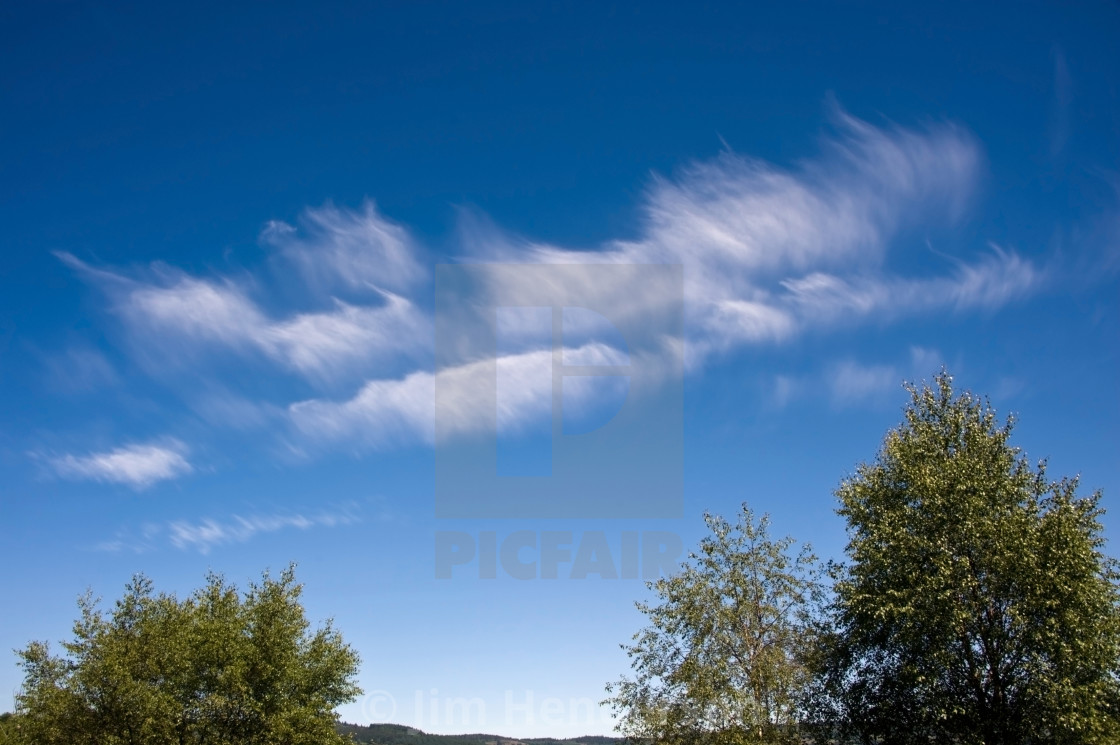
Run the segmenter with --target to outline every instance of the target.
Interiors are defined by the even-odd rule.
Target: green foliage
[[[19,717],[9,712],[5,712],[0,715],[0,745],[14,745],[20,741],[16,738],[19,736],[20,724]]]
[[[1000,424],[988,403],[967,392],[954,396],[951,377],[942,371],[932,387],[912,387],[904,424],[889,433],[875,462],[863,465],[837,489],[841,513],[848,523],[847,565],[833,567],[836,583],[830,630],[821,636],[818,714],[822,720],[845,724],[848,734],[883,743],[1100,743],[1120,741],[1120,599],[1115,562],[1102,553],[1100,494],[1077,497],[1077,479],[1048,480],[1042,462],[1035,468],[1009,443],[1013,420]]]
[[[46,644],[35,641],[19,652],[25,680],[16,701],[22,737],[33,743],[102,744],[225,743],[306,745],[348,741],[336,734],[334,708],[361,693],[354,683],[359,658],[329,623],[312,633],[299,600],[302,590],[290,566],[277,580],[266,574],[243,595],[219,576],[210,575],[205,586],[181,602],[171,595],[154,593],[151,580],[137,575],[107,615],[88,594],[79,600],[80,615],[62,656],[53,656]]]
[[[765,516],[757,521],[745,504],[735,527],[718,516],[704,515],[710,533],[676,575],[649,583],[660,601],[655,605],[637,604],[652,624],[634,636],[634,643],[626,648],[635,676],[607,686],[608,702],[619,717],[618,730],[633,740],[678,745],[701,743],[715,745],[779,741],[796,736],[800,696],[809,679],[802,660],[809,643],[810,613],[819,593],[815,560],[807,546],[792,554],[793,539],[772,540],[768,534],[769,520]]]

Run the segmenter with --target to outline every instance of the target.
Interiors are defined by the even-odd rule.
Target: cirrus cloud
[[[1034,293],[1046,282],[1045,272],[1013,249],[993,246],[946,262],[943,270],[910,275],[898,269],[904,231],[958,223],[973,206],[984,159],[980,145],[966,129],[948,122],[921,127],[875,126],[835,109],[832,130],[816,155],[785,167],[732,152],[684,166],[676,175],[654,177],[644,197],[636,236],[578,250],[511,237],[484,219],[462,219],[454,261],[554,264],[683,265],[685,324],[681,337],[663,340],[665,349],[683,350],[686,371],[696,372],[738,348],[784,344],[805,335],[932,314],[990,312]],[[284,399],[264,402],[258,410],[279,413],[298,452],[304,441],[344,448],[387,448],[435,441],[432,319],[425,300],[431,279],[424,250],[405,227],[384,217],[369,200],[355,210],[328,205],[306,210],[295,225],[271,220],[261,232],[261,242],[273,252],[265,268],[247,276],[197,276],[158,265],[138,273],[95,268],[67,254],[60,258],[105,292],[136,357],[157,374],[168,361],[185,356],[192,372],[210,370],[205,386],[250,412],[262,381],[294,377],[301,385],[272,385]],[[549,366],[532,333],[511,329],[516,344],[485,364],[464,364],[445,375],[447,381],[500,371],[523,392],[507,397],[497,413],[467,398],[440,412],[454,418],[441,431],[475,431],[496,417],[506,433],[548,413],[547,386],[527,384]],[[626,293],[593,282],[579,291],[612,318],[655,318],[668,305],[664,286]],[[257,360],[251,385],[223,380],[211,357],[224,353]],[[522,286],[492,286],[478,291],[530,307],[541,290],[530,282]],[[571,347],[589,349],[605,340],[584,333]],[[294,306],[281,290],[301,287],[303,306]],[[518,272],[494,272],[499,281],[518,282]],[[209,406],[200,414],[212,424],[217,408]],[[275,416],[254,416],[251,421],[274,422]],[[206,401],[194,391],[183,398]],[[588,395],[578,405],[595,406]]]
[[[191,473],[193,469],[186,457],[188,448],[174,439],[162,444],[131,444],[108,451],[78,455],[68,454],[49,458],[48,461],[57,475],[64,478],[122,484],[138,489],[144,489],[158,482],[177,478]]]

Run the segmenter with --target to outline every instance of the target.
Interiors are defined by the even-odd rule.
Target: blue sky
[[[948,5],[906,12],[884,5],[773,7],[564,4],[548,9],[483,4],[193,4],[176,8],[28,2],[0,10],[0,491],[1,649],[66,636],[82,590],[114,598],[134,571],[149,573],[159,588],[187,593],[213,569],[240,583],[297,560],[311,618],[331,617],[363,656],[361,683],[370,695],[341,712],[348,721],[392,720],[439,732],[486,731],[518,736],[608,733],[606,714],[583,707],[628,668],[619,646],[643,623],[632,603],[646,595],[640,579],[482,578],[475,564],[435,579],[435,534],[571,533],[573,545],[601,534],[621,563],[626,532],[669,533],[695,545],[704,509],[730,516],[744,500],[825,557],[839,557],[844,542],[831,491],[901,418],[902,381],[927,379],[946,364],[958,382],[1020,418],[1015,441],[1057,475],[1080,474],[1085,490],[1103,489],[1107,536],[1117,540],[1118,276],[1120,269],[1120,15],[1114,4]],[[683,391],[683,489],[679,519],[435,519],[434,280],[437,265],[487,262],[681,264],[684,331],[674,337],[683,371],[660,378]],[[517,463],[547,443],[547,390],[534,386],[540,339],[516,332],[500,363],[511,397],[498,415],[498,444]],[[611,311],[657,314],[672,293],[652,289],[606,298]],[[619,394],[610,386],[573,398],[573,413],[608,421]],[[619,350],[606,332],[578,348],[607,365]],[[0,668],[0,710],[20,681],[13,654]],[[460,431],[476,434],[488,425],[464,407]]]

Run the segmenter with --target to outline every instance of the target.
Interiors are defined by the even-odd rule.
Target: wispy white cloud
[[[153,281],[135,280],[103,270],[94,271],[72,256],[65,256],[68,263],[83,270],[113,296],[116,311],[126,323],[134,345],[149,358],[176,359],[187,352],[221,348],[236,354],[258,353],[310,379],[332,378],[337,373],[404,358],[413,359],[423,356],[430,346],[429,319],[406,298],[387,292],[378,293],[375,304],[353,305],[334,298],[328,311],[295,313],[280,319],[272,319],[248,295],[245,289],[228,279],[208,280],[164,271]]]
[[[771,403],[779,409],[784,407],[794,399],[800,393],[803,386],[803,382],[799,377],[790,375],[778,375],[773,378]]]
[[[68,454],[49,458],[49,463],[57,475],[67,479],[84,480],[124,484],[137,489],[144,489],[160,481],[174,479],[191,473],[193,469],[186,457],[187,447],[174,439],[161,444],[136,444],[124,446],[110,451],[83,455]]]
[[[841,406],[859,403],[876,396],[890,389],[900,387],[903,382],[897,369],[892,365],[873,365],[861,364],[851,360],[845,360],[831,367],[827,374],[829,386],[834,403]]]
[[[357,363],[374,363],[402,355],[419,355],[428,336],[426,320],[410,302],[399,296],[386,293],[380,306],[354,306],[335,299],[333,311],[296,314],[281,320],[269,319],[237,289],[229,285],[186,278],[171,287],[143,287],[127,296],[123,309],[134,329],[146,331],[149,339],[171,339],[217,343],[236,351],[255,350],[304,375],[315,377],[328,376],[340,367],[351,367]]]
[[[796,317],[787,309],[759,300],[727,299],[711,303],[700,321],[706,331],[710,333],[709,341],[719,349],[763,342],[780,342],[792,336],[799,330]]]
[[[751,346],[774,345],[841,326],[886,322],[933,313],[991,311],[1035,292],[1046,280],[1044,271],[1011,249],[995,247],[975,258],[948,260],[943,271],[915,276],[894,269],[908,262],[889,260],[903,230],[956,223],[970,210],[983,166],[982,148],[965,129],[945,123],[916,128],[871,125],[836,109],[833,129],[815,157],[784,167],[731,152],[686,167],[671,177],[655,177],[645,195],[635,236],[579,251],[511,237],[484,219],[464,218],[460,227],[460,261],[555,264],[684,265],[684,336],[657,341],[665,349],[683,349],[686,370],[698,371],[718,355]],[[138,355],[155,348],[161,360],[178,354],[245,353],[312,384],[294,403],[263,409],[239,405],[240,420],[274,421],[277,410],[288,418],[293,437],[350,449],[433,442],[436,435],[431,319],[421,298],[431,279],[423,249],[406,228],[381,216],[371,201],[354,211],[329,205],[306,211],[295,226],[276,220],[264,227],[260,241],[272,249],[276,284],[297,284],[308,295],[301,311],[269,294],[266,272],[253,279],[189,275],[158,266],[140,276],[88,266],[68,255],[61,258],[108,293]],[[502,350],[498,368],[510,391],[495,412],[477,398],[451,396],[440,409],[441,431],[470,432],[497,420],[500,431],[513,432],[549,414],[546,355],[533,328],[511,325],[515,347]],[[671,290],[655,285],[620,293],[608,283],[587,282],[570,304],[609,309],[610,319],[654,319],[666,309]],[[517,272],[498,273],[487,291],[510,306],[534,306],[541,290],[538,280],[518,283]],[[885,381],[887,369],[861,369],[854,363],[833,368],[831,390],[856,395]],[[446,373],[447,382],[494,374],[494,364],[466,360]],[[590,329],[564,329],[573,350],[604,343]],[[795,378],[780,385],[784,401],[798,394]],[[612,350],[639,362],[643,350]],[[598,401],[589,392],[582,403],[593,407]],[[344,381],[328,391],[325,381]]]
[[[911,345],[905,359],[886,362],[870,362],[849,358],[834,360],[824,365],[817,371],[799,375],[783,374],[773,376],[769,402],[780,409],[796,399],[812,399],[814,395],[826,399],[836,408],[885,403],[900,392],[905,382],[927,379],[946,363],[939,350]]]
[[[198,520],[174,520],[163,523],[146,523],[138,531],[122,530],[113,538],[98,544],[94,547],[99,551],[145,553],[166,545],[182,550],[193,550],[205,555],[218,546],[246,542],[258,535],[291,529],[304,530],[342,526],[360,522],[362,518],[357,506],[352,504],[338,508],[310,513],[296,512],[278,512],[266,514],[231,515],[220,519],[206,518]]]
[[[1031,292],[1042,281],[1038,270],[1029,262],[1014,254],[994,247],[991,254],[970,265],[960,264],[952,274],[941,277],[915,279],[898,277],[866,276],[844,277],[820,272],[781,282],[788,294],[782,299],[806,322],[825,324],[841,319],[858,319],[873,315],[880,321],[911,315],[942,310],[961,311],[998,308]]]
[[[357,210],[342,209],[330,204],[305,211],[300,221],[303,231],[281,221],[270,221],[261,233],[262,242],[277,249],[282,257],[295,265],[303,280],[326,292],[341,287],[353,290],[387,290],[401,294],[415,288],[427,278],[428,272],[419,259],[421,248],[404,227],[383,217],[372,201],[368,200]]]
[[[225,520],[206,519],[195,522],[179,520],[167,524],[167,537],[173,546],[180,549],[192,549],[205,554],[216,546],[247,541],[259,534],[289,529],[307,530],[316,527],[333,527],[358,522],[358,516],[352,511],[324,512],[308,515],[298,513],[292,514],[252,515],[246,517],[235,515]]]
[[[204,421],[214,426],[236,430],[250,431],[274,424],[286,417],[286,410],[271,403],[251,399],[220,387],[214,387],[200,393],[192,398],[191,403],[194,412]]]
[[[946,363],[938,350],[911,345],[906,362],[886,363],[869,363],[846,359],[828,365],[823,372],[823,381],[831,397],[834,406],[842,407],[872,403],[884,403],[901,390],[904,383],[927,379]]]
[[[296,431],[312,441],[342,444],[351,448],[370,447],[377,449],[419,443],[430,443],[434,440],[435,383],[434,374],[420,370],[400,379],[376,379],[367,381],[355,396],[347,400],[312,399],[291,404],[290,415]]]
[[[922,313],[998,308],[1031,292],[1043,282],[1040,270],[1016,253],[996,247],[974,262],[957,261],[941,275],[909,277],[888,271],[886,258],[901,228],[929,223],[952,224],[968,211],[984,159],[974,138],[959,127],[943,123],[918,130],[872,126],[838,110],[835,135],[824,142],[820,157],[786,169],[733,153],[688,166],[675,178],[656,178],[647,195],[642,230],[637,240],[609,242],[598,251],[574,251],[516,240],[482,220],[464,220],[464,243],[481,259],[545,262],[682,263],[686,271],[687,367],[697,370],[709,355],[750,345],[781,343],[811,331],[873,318],[877,323]],[[641,311],[657,305],[659,292],[652,288],[645,298],[629,294],[615,299],[618,312]]]
[[[489,431],[510,434],[537,427],[551,421],[553,401],[553,350],[538,349],[440,370],[439,437],[455,437]],[[355,396],[347,400],[309,399],[290,406],[291,421],[299,433],[314,441],[382,449],[406,443],[433,443],[436,437],[436,377],[428,372],[417,372],[401,379],[369,380]],[[565,405],[582,412],[611,401],[617,394],[609,387],[596,385],[593,377],[571,376],[565,391]],[[606,365],[627,364],[630,359],[603,344],[590,344],[562,351],[572,365]],[[494,398],[478,396],[478,390],[495,390]]]

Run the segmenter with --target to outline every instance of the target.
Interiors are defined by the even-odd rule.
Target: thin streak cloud
[[[96,544],[96,550],[113,553],[121,552],[146,553],[167,545],[180,550],[191,550],[206,555],[216,547],[244,543],[260,535],[286,530],[306,531],[315,528],[332,528],[361,522],[361,515],[355,505],[310,513],[296,512],[253,513],[245,515],[234,514],[220,519],[206,518],[194,520],[180,519],[159,523],[147,523],[135,534],[128,530],[122,530],[112,539]]]
[[[48,462],[58,476],[68,479],[123,484],[139,490],[145,489],[161,481],[176,479],[192,472],[193,468],[186,458],[187,448],[176,440],[161,445],[149,444],[136,444],[124,446],[110,451],[78,455],[69,454],[50,458]]]

